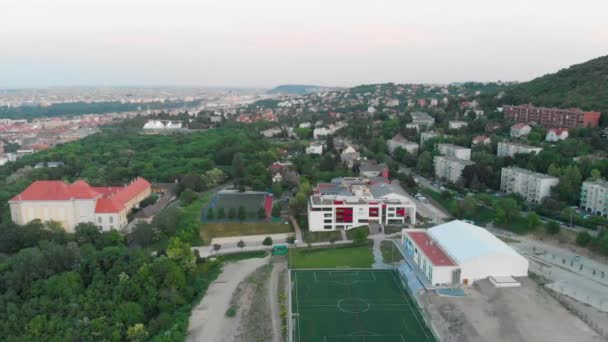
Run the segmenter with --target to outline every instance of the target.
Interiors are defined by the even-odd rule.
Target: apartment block
[[[474,165],[475,163],[471,161],[467,160],[463,160],[453,156],[442,155],[444,156],[435,156],[434,159],[435,176],[438,178],[447,180],[453,183],[458,182],[462,176],[462,173],[465,167],[470,165]]]
[[[608,182],[604,181],[586,181],[582,183],[580,199],[580,207],[595,214],[603,216],[608,216]]]
[[[501,190],[509,194],[514,193],[521,195],[526,200],[533,203],[541,203],[544,198],[550,195],[551,187],[557,185],[559,181],[558,178],[544,174],[516,167],[504,167],[501,172]]]
[[[439,152],[442,155],[455,157],[462,160],[470,160],[471,156],[471,149],[459,146],[452,144],[440,143],[435,146]]]
[[[601,112],[586,112],[577,108],[565,109],[551,108],[535,107],[531,105],[521,105],[519,106],[503,106],[504,119],[525,123],[533,123],[548,127],[563,127],[567,128],[578,127],[598,127]]]
[[[512,142],[504,141],[506,142],[499,142],[497,146],[497,157],[513,157],[517,154],[539,153],[542,149],[541,147],[537,147],[530,145],[523,144]]]

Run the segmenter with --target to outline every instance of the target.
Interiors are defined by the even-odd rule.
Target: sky
[[[316,84],[330,86],[349,86],[367,83],[395,82],[402,83],[444,83],[462,81],[525,81],[608,53],[608,0],[517,0],[505,1],[483,0],[298,0],[0,0],[0,87],[16,87],[100,85],[271,87],[280,84]]]

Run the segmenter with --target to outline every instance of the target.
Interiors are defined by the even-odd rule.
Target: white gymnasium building
[[[420,269],[432,286],[451,286],[469,285],[479,280],[491,277],[499,282],[509,277],[525,277],[528,273],[528,260],[484,228],[461,221],[456,220],[427,229],[402,229],[402,243],[406,253]]]
[[[400,186],[397,182],[389,183],[387,179],[383,177],[364,178],[360,177],[335,178],[329,183],[318,184],[308,202],[308,222],[310,231],[346,230],[372,223],[402,225],[408,223],[415,224],[416,210],[416,205]]]

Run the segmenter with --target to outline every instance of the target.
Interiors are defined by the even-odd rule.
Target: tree
[[[265,219],[266,217],[266,210],[263,208],[259,208],[257,214],[259,219]]]
[[[281,213],[281,204],[279,202],[275,202],[272,208],[272,216],[275,217],[280,217]]]
[[[366,242],[367,239],[369,234],[369,230],[361,228],[357,228],[359,229],[355,229],[353,233],[353,242],[357,244],[361,244],[365,242]]]
[[[158,228],[164,235],[168,236],[172,236],[176,233],[178,225],[183,214],[182,209],[173,207],[171,208],[167,208],[155,215],[151,223]]]
[[[230,219],[234,219],[236,216],[236,212],[235,208],[231,207],[233,208],[229,208],[228,214],[228,218]]]
[[[540,219],[539,215],[533,212],[532,212],[528,214],[527,219],[527,228],[530,230],[535,230],[540,224]]]
[[[514,221],[520,214],[520,207],[516,200],[512,198],[502,198],[494,202],[494,208],[496,212],[496,223],[502,226],[505,226],[509,223]]]
[[[545,228],[548,234],[553,235],[555,235],[559,233],[561,229],[561,227],[559,223],[555,221],[551,220],[545,225]]]
[[[268,236],[263,240],[263,245],[266,246],[271,246],[273,243],[272,237]]]
[[[131,237],[136,244],[142,246],[149,246],[155,239],[154,226],[148,223],[141,222],[136,224],[131,234]]]
[[[93,244],[100,239],[101,235],[100,229],[95,224],[91,223],[79,223],[75,228],[75,239],[79,245]]]
[[[198,197],[198,196],[193,190],[187,189],[185,190],[184,190],[180,196],[180,200],[186,205],[188,205],[194,202]]]
[[[237,243],[237,247],[238,247],[242,250],[246,245],[245,241],[243,240],[239,240]]]
[[[286,238],[286,242],[291,245],[295,244],[295,242],[296,240],[294,236],[290,236]]]
[[[129,341],[138,342],[142,342],[147,340],[148,338],[148,333],[145,329],[145,328],[144,324],[140,323],[128,327],[127,332],[127,338]]]
[[[239,206],[238,209],[238,219],[242,221],[246,219],[247,219],[247,213],[244,206]]]
[[[226,218],[226,216],[225,209],[222,207],[220,207],[218,211],[218,219],[222,219]]]
[[[232,162],[232,170],[233,178],[238,181],[240,181],[245,175],[245,170],[244,161],[241,153],[235,153]]]
[[[278,182],[276,182],[272,184],[272,191],[274,198],[280,198],[283,192],[282,185]]]
[[[433,173],[433,158],[430,152],[428,151],[424,151],[418,156],[418,160],[416,165],[416,169],[420,171],[420,173],[427,175],[429,175]]]
[[[211,207],[209,207],[207,211],[207,213],[206,218],[210,220],[213,220],[215,215],[214,213],[214,209]]]
[[[477,204],[473,196],[466,196],[465,198],[459,201],[458,202],[458,212],[456,216],[460,217],[461,218],[467,218],[473,216],[477,206]]]
[[[171,239],[170,238],[168,246],[166,250],[167,257],[181,265],[187,270],[193,270],[195,266],[196,262],[196,258],[193,253],[188,243],[184,242],[178,237],[175,237]]]
[[[596,181],[600,179],[601,177],[601,171],[597,169],[592,169],[590,175],[591,173],[591,179],[594,181]]]
[[[213,249],[216,254],[218,253],[222,246],[220,245],[222,244],[213,244]]]
[[[587,232],[582,231],[584,232],[578,232],[576,239],[576,243],[580,246],[586,247],[591,241],[592,239],[591,235]]]

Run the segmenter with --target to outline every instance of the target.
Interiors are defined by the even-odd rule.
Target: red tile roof
[[[98,213],[114,213],[119,212],[124,209],[124,204],[118,202],[112,198],[104,197],[97,200],[96,205],[95,212]]]
[[[561,136],[565,131],[566,133],[569,131],[565,128],[552,128],[548,131],[555,133],[555,134]]]
[[[518,123],[514,125],[513,124],[512,128],[519,129],[521,129],[527,126],[529,126],[524,123]]]
[[[95,212],[100,213],[109,213],[118,212],[124,209],[125,204],[144,191],[152,185],[144,178],[138,178],[130,184],[124,187],[92,187],[83,180],[78,180],[72,184],[68,184],[62,181],[35,181],[20,194],[10,199],[13,201],[57,201],[75,199],[97,199]]]
[[[37,201],[54,200],[85,199],[93,199],[101,196],[101,194],[92,189],[85,181],[78,181],[70,185],[62,181],[35,181],[22,192],[11,199],[12,200],[39,200]]]
[[[435,266],[454,266],[456,265],[443,251],[427,234],[426,232],[418,231],[414,232],[406,232],[416,244],[423,254],[426,255],[431,262]]]

